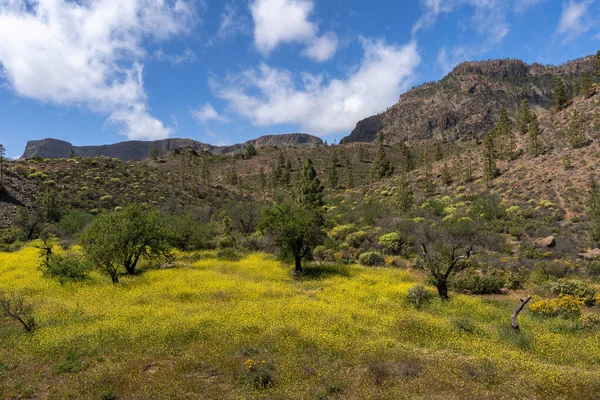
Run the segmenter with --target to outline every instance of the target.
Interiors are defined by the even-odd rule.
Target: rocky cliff
[[[529,65],[519,60],[497,60],[477,62],[466,62],[459,65],[441,81],[428,83],[416,87],[402,95],[397,103],[387,111],[359,122],[353,132],[347,137],[343,139],[344,143],[373,141],[379,131],[383,131],[386,141],[392,144],[408,140],[417,140],[434,138],[452,141],[461,140],[468,140],[485,135],[498,118],[500,108],[503,104],[514,118],[518,104],[526,97],[532,107],[551,108],[555,77],[561,77],[572,94],[574,82],[582,77],[585,72],[593,72],[595,68],[593,56],[589,56],[558,66]]]
[[[104,156],[120,159],[126,161],[148,158],[151,149],[157,148],[162,155],[179,148],[191,148],[197,151],[207,151],[216,154],[226,154],[244,151],[248,143],[252,143],[256,147],[313,147],[323,143],[320,138],[306,134],[284,134],[282,135],[267,135],[243,143],[230,146],[215,146],[190,139],[167,139],[155,141],[128,141],[110,145],[92,146],[74,146],[69,142],[53,139],[34,140],[28,142],[21,158],[27,159],[39,156],[45,158],[67,158],[72,148],[75,156],[89,157]]]

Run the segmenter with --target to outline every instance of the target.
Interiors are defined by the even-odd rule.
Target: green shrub
[[[46,277],[57,279],[61,284],[71,281],[81,281],[86,279],[87,275],[91,268],[87,263],[73,255],[68,254],[64,256],[57,254],[52,254],[47,261],[43,262],[42,266],[43,274]]]
[[[588,306],[592,306],[595,302],[594,298],[596,294],[595,290],[586,285],[580,281],[572,280],[560,279],[562,280],[555,281],[550,284],[550,292],[559,298],[559,296],[570,295],[579,298],[583,299],[585,304]]]
[[[346,242],[350,247],[358,248],[363,242],[367,240],[369,236],[367,232],[363,231],[360,231],[349,234],[347,237]]]
[[[378,238],[378,244],[383,248],[385,253],[395,255],[401,254],[403,249],[404,243],[400,234],[396,232],[392,232],[394,233],[384,234]]]
[[[62,217],[58,224],[59,228],[59,234],[64,237],[65,236],[72,236],[82,232],[85,227],[93,220],[94,216],[88,213],[80,211],[72,211]]]
[[[359,256],[359,262],[361,265],[370,266],[382,265],[385,261],[383,257],[380,253],[376,252],[366,252],[368,253],[364,253]]]
[[[432,291],[419,284],[417,284],[409,288],[407,295],[407,301],[418,309],[422,308],[430,304],[433,299],[435,295]]]
[[[474,269],[468,269],[456,274],[451,284],[454,290],[458,292],[473,294],[494,294],[501,293],[501,289],[505,286],[506,282],[505,275],[503,271],[496,269],[492,269],[484,273]]]

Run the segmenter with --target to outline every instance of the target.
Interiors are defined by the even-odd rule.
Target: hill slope
[[[551,107],[556,76],[563,79],[570,93],[573,93],[573,80],[581,78],[585,72],[592,72],[596,69],[592,55],[557,67],[534,64],[529,65],[519,60],[499,60],[476,62],[466,62],[459,65],[448,75],[440,81],[424,84],[409,91],[401,96],[398,103],[385,112],[359,122],[353,132],[347,137],[343,139],[344,143],[373,141],[379,131],[383,131],[388,143],[397,143],[408,140],[418,140],[434,138],[452,141],[461,140],[469,140],[484,135],[492,126],[497,119],[502,104],[513,114],[523,99],[527,98],[531,106],[546,109]]]

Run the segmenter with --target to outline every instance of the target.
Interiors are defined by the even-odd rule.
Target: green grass
[[[600,333],[596,330],[568,329],[562,321],[534,318],[526,310],[520,318],[523,333],[517,336],[509,328],[510,313],[519,301],[514,297],[478,297],[454,295],[449,303],[436,300],[426,308],[418,311],[406,302],[406,293],[414,283],[423,281],[422,275],[398,269],[329,266],[308,270],[304,278],[292,278],[290,269],[264,254],[253,254],[237,262],[215,260],[207,254],[193,265],[173,269],[147,270],[132,278],[124,277],[120,285],[111,285],[106,277],[94,274],[88,282],[63,285],[43,277],[37,266],[37,249],[26,248],[16,253],[0,253],[0,290],[23,292],[33,303],[39,328],[30,335],[8,320],[0,323],[0,398],[33,397],[92,399],[110,398],[133,399],[213,398],[218,399],[263,398],[311,399],[498,398],[596,398],[600,387]]]

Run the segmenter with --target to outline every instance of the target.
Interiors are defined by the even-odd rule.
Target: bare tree
[[[439,296],[444,300],[448,300],[448,283],[451,276],[456,273],[464,269],[469,265],[468,261],[471,257],[475,246],[479,240],[479,235],[472,221],[468,220],[460,220],[434,225],[424,225],[422,231],[422,240],[420,244],[423,257],[423,268],[428,271],[431,276],[438,291]]]
[[[521,304],[515,309],[512,315],[512,320],[511,322],[512,328],[517,332],[521,331],[518,323],[517,318],[519,314],[524,308],[527,303],[531,300],[532,296],[528,296],[528,297],[524,299],[520,299]]]
[[[0,317],[11,318],[19,322],[27,332],[32,332],[35,327],[35,318],[34,320],[32,305],[26,301],[23,295],[15,293],[8,295],[0,291]]]

